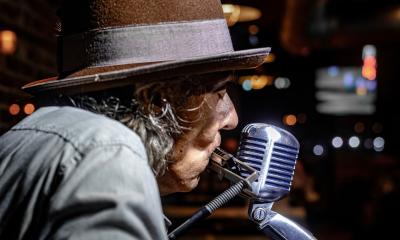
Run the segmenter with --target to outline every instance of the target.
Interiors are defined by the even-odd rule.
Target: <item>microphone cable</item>
[[[227,189],[207,204],[194,213],[191,217],[171,232],[167,235],[170,240],[175,239],[194,223],[207,217],[214,211],[232,199],[239,194],[246,185],[246,183],[243,179]]]

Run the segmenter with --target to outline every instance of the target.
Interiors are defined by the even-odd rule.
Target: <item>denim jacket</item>
[[[118,122],[109,118],[80,109],[69,107],[44,107],[22,121],[0,137],[0,239],[97,239],[117,240],[128,239],[167,239],[166,235],[158,188],[153,174],[148,164],[145,149],[142,142],[134,132]]]

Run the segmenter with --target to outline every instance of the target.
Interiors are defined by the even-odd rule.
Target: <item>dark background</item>
[[[240,84],[232,87],[231,94],[236,104],[240,122],[236,130],[224,133],[222,147],[232,152],[236,151],[241,129],[247,124],[253,122],[265,122],[281,126],[293,133],[301,144],[301,148],[292,191],[288,197],[275,204],[275,210],[304,225],[319,239],[396,239],[396,220],[399,215],[399,143],[397,139],[400,134],[398,88],[400,66],[398,57],[400,53],[400,2],[392,0],[369,1],[365,0],[240,0],[223,2],[255,7],[263,13],[261,18],[247,22],[238,22],[230,27],[235,49],[244,49],[271,46],[274,57],[273,62],[267,62],[257,70],[238,72],[239,77],[252,74],[269,76],[272,84],[258,90],[245,91]],[[19,90],[21,86],[31,81],[56,75],[55,40],[58,26],[55,12],[59,1],[41,0],[0,0],[0,31],[11,30],[16,36],[15,52],[0,52],[0,134],[25,117],[24,108],[30,102],[28,95]],[[332,66],[345,67],[362,67],[362,48],[367,44],[373,44],[377,50],[377,78],[378,85],[375,104],[376,111],[370,115],[350,114],[339,116],[316,112],[316,73],[318,69]],[[265,239],[247,219],[247,201],[240,199],[235,199],[206,220],[198,223],[182,239]],[[213,174],[205,173],[199,187],[191,194],[175,194],[164,199],[165,212],[176,225],[228,186],[227,182],[218,180]],[[363,141],[381,136],[386,142],[383,151],[366,148]],[[273,84],[279,76],[290,79],[290,88],[278,90]],[[352,136],[358,136],[362,141],[358,148],[350,148],[346,141]],[[340,136],[345,140],[341,149],[332,148],[331,141],[334,136]],[[285,125],[283,119],[286,114],[296,115],[298,121],[292,126]],[[318,156],[312,151],[317,143],[324,148],[323,154]],[[20,109],[14,116],[10,112],[11,104],[18,104]]]

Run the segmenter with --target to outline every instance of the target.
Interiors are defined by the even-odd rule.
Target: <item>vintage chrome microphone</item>
[[[267,124],[254,123],[246,126],[242,131],[240,143],[238,151],[237,158],[251,166],[259,172],[259,177],[255,181],[251,183],[252,193],[252,199],[262,202],[273,202],[280,199],[288,194],[290,190],[296,162],[299,150],[299,143],[293,135],[283,129]],[[244,177],[249,176],[250,171],[239,167],[240,175]]]
[[[286,240],[303,240],[316,239],[313,235],[304,228],[285,217],[271,210],[273,203],[287,195],[290,191],[296,162],[299,150],[299,144],[295,137],[290,133],[280,128],[268,124],[258,123],[253,123],[246,126],[242,131],[240,144],[237,157],[225,152],[221,149],[215,149],[209,168],[216,172],[220,177],[227,178],[233,183],[240,181],[245,181],[249,187],[242,190],[241,195],[246,198],[250,199],[249,214],[249,218],[258,225],[259,230],[260,230],[273,239]]]
[[[316,239],[313,235],[305,229],[283,216],[271,210],[273,203],[287,195],[290,191],[299,149],[299,144],[296,138],[290,133],[280,128],[268,124],[258,123],[253,123],[246,126],[242,131],[240,144],[237,157],[239,159],[253,168],[258,172],[258,178],[250,184],[251,188],[251,192],[245,192],[247,196],[251,201],[249,208],[249,218],[257,224],[259,229],[274,239],[297,240]],[[238,166],[237,168],[241,176],[245,178],[252,174],[248,169]]]

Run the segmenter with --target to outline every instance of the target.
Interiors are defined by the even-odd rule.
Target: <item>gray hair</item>
[[[68,101],[74,106],[93,112],[105,115],[122,123],[138,134],[145,146],[147,153],[149,165],[152,167],[153,171],[156,176],[162,176],[171,162],[169,157],[174,144],[174,137],[182,133],[183,131],[188,130],[187,124],[188,122],[178,116],[177,111],[197,111],[201,106],[189,109],[176,109],[167,99],[157,99],[155,93],[173,85],[162,83],[150,84],[136,85],[136,90],[130,89],[130,96],[117,97],[122,94],[113,92],[106,94],[106,90],[100,94],[89,94],[77,95],[68,97]],[[180,106],[180,103],[195,91],[199,91],[199,86],[195,84],[187,84],[176,105]],[[151,91],[150,103],[145,106],[141,101],[140,96],[143,91]],[[196,117],[199,121],[201,116]],[[161,100],[161,104],[156,102]],[[155,107],[157,105],[157,112]],[[126,98],[129,98],[128,102]]]

